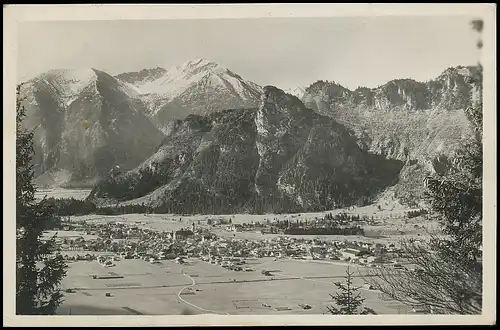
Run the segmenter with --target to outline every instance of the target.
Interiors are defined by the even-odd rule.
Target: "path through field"
[[[184,287],[178,292],[177,296],[179,300],[190,306],[202,311],[207,312],[218,314],[223,314],[230,315],[229,313],[225,312],[220,312],[202,308],[203,307],[198,306],[187,301],[183,298],[182,299],[181,295],[185,289],[186,290],[188,288],[193,287],[197,284],[193,278],[182,271],[182,273],[185,277],[189,278],[192,282],[193,283]]]

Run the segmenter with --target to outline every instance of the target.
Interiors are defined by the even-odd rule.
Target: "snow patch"
[[[200,143],[196,151],[194,152],[197,154],[201,153],[204,150],[208,148],[212,145],[212,141],[204,138]]]
[[[120,90],[121,90],[130,97],[132,98],[138,96],[140,93],[139,89],[135,87],[135,86],[131,84],[117,79],[117,81],[119,85]]]
[[[462,68],[458,68],[457,71],[460,75],[466,76],[470,76],[471,75],[471,71],[468,68],[464,67]]]
[[[285,93],[290,94],[297,97],[297,98],[302,99],[305,93],[305,88],[298,86],[294,87],[285,89],[284,90]]]
[[[256,140],[256,144],[257,152],[259,156],[260,162],[262,162],[263,156],[265,154],[265,150],[266,146],[260,142]],[[257,183],[255,183],[254,183],[254,187],[257,194],[260,195],[260,190],[258,187]],[[258,169],[256,172],[256,176],[259,171]],[[254,182],[255,182],[258,180],[254,180]],[[260,169],[260,165],[259,163],[259,167]]]
[[[73,97],[74,95],[78,94],[87,86],[96,79],[95,72],[91,69],[55,69],[47,72],[41,75],[40,78],[41,80],[57,89],[63,98]]]
[[[295,187],[291,185],[282,183],[281,181],[282,177],[281,177],[278,179],[277,186],[280,191],[284,191],[285,193],[289,195],[293,195],[295,192]]]
[[[228,82],[229,82],[234,89],[237,93],[243,100],[247,100],[248,99],[246,95],[245,96],[245,91],[241,81],[230,75],[226,74],[222,77]]]
[[[268,131],[265,129],[264,114],[259,110],[256,115],[255,118],[256,127],[258,134],[264,137],[268,136]]]

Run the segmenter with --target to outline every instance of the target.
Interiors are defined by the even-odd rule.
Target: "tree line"
[[[284,234],[295,235],[357,235],[364,236],[364,231],[361,227],[357,226],[352,227],[347,227],[343,228],[339,227],[315,228],[314,227],[310,228],[304,228],[294,227],[288,228],[284,230]]]
[[[155,209],[148,206],[143,203],[141,204],[136,204],[112,206],[97,207],[96,204],[89,200],[80,200],[73,198],[49,198],[44,201],[53,211],[58,216],[76,216],[92,214],[101,215],[119,215],[126,214],[149,213],[154,213]]]

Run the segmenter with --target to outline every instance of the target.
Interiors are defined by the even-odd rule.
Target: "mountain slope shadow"
[[[91,69],[83,70],[52,70],[35,77],[22,85],[21,92],[22,105],[28,110],[26,120],[23,124],[29,129],[34,129],[34,163],[35,179],[40,186],[70,186],[81,187],[94,183],[116,165],[130,170],[152,154],[165,136],[150,121],[144,113],[144,108],[132,98],[137,94],[133,89],[102,71]]]

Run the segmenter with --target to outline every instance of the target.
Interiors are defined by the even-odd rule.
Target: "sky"
[[[113,75],[121,73],[156,67],[168,68],[198,58],[205,58],[216,62],[245,78],[261,85],[274,85],[284,89],[299,86],[305,87],[318,80],[334,81],[350,89],[360,87],[376,87],[396,78],[410,78],[420,81],[433,79],[450,66],[477,64],[480,55],[476,45],[479,35],[469,27],[470,17],[385,17],[284,18],[157,20],[134,20],[23,22],[19,24],[18,45],[18,80],[23,81],[50,69],[96,68]]]

